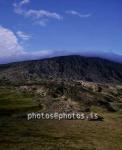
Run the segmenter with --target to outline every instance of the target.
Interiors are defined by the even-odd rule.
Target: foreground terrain
[[[64,120],[59,121],[57,120],[33,120],[27,121],[27,119],[26,118],[22,118],[2,117],[0,119],[0,149],[3,150],[28,150],[26,149],[33,150],[121,150],[122,148],[122,115],[114,113],[106,113],[101,115],[105,116],[104,117],[104,121],[96,121]]]
[[[94,82],[78,81],[63,82],[61,81],[50,81],[46,80],[38,84],[14,85],[0,86],[0,149],[3,150],[63,150],[121,150],[122,148],[122,89],[121,85],[93,83]],[[74,120],[35,120],[33,119],[28,121],[26,114],[28,112],[39,112],[37,111],[46,112],[81,112],[92,111],[97,113],[104,118],[102,121]]]

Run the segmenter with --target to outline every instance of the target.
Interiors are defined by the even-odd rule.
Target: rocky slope
[[[55,112],[68,112],[95,111],[99,110],[99,109],[113,112],[122,110],[122,86],[96,83],[83,81],[62,82],[62,81],[47,81],[43,82],[38,85],[22,85],[16,88],[20,91],[23,92],[28,92],[36,95],[35,101],[39,103],[38,104],[43,112],[45,111],[50,112],[54,111]]]
[[[64,56],[39,60],[32,61],[20,62],[2,65],[0,65],[0,83],[13,83],[17,82],[19,83],[24,82],[22,83],[33,82],[39,82],[39,81],[44,79],[57,80],[80,80],[96,82],[105,83],[113,83],[122,84],[122,64],[98,58],[83,57],[81,56],[73,55],[71,56]]]

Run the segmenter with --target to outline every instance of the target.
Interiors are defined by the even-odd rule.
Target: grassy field
[[[76,120],[60,120],[62,121],[54,120],[27,120],[27,118],[18,117],[13,115],[8,114],[16,114],[25,111],[29,110],[34,111],[38,110],[38,105],[36,101],[33,100],[37,97],[31,93],[22,93],[11,88],[9,89],[4,88],[0,88],[0,145],[0,150],[122,150],[122,114],[117,112],[116,113],[102,112],[103,111],[97,112],[104,117],[104,121],[98,121]]]
[[[27,121],[26,118],[21,119],[23,118],[1,117],[0,120],[0,149],[3,150],[57,150],[122,150],[122,119],[121,115],[117,114],[103,114],[104,118],[105,117],[104,121],[91,121],[69,120],[60,120],[62,121],[54,120],[33,120]]]

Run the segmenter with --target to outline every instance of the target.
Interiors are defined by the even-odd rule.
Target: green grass
[[[34,94],[33,93],[25,92],[23,92],[18,90],[17,91],[15,87],[2,87],[4,88],[0,88],[0,115],[10,114],[15,113],[22,113],[30,110],[32,110],[30,111],[35,110],[35,111],[39,109],[38,103],[36,102],[36,98]]]
[[[35,105],[34,100],[33,102],[34,96],[34,95],[30,93],[18,91],[15,89],[10,89],[12,88],[8,89],[4,88],[5,89],[0,89],[0,109],[4,108],[7,109],[7,108],[10,109],[15,108],[30,107]]]

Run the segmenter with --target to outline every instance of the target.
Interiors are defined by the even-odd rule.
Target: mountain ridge
[[[4,64],[0,65],[0,81],[2,82],[3,79],[11,82],[24,81],[22,82],[31,81],[38,81],[41,79],[45,79],[56,80],[60,79],[67,80],[84,80],[93,82],[112,83],[122,84],[122,64],[120,63],[96,57],[88,57],[77,55],[71,55],[67,56],[62,56],[47,58],[45,58],[38,60],[27,61],[10,63],[8,64]]]
[[[35,61],[33,62],[37,61],[41,61],[49,59],[61,58],[66,57],[80,57],[90,59],[99,59],[104,60],[110,62],[117,63],[118,64],[122,64],[122,62],[120,61],[113,60],[106,58],[98,56],[88,56],[77,54],[72,54],[70,55],[66,55],[54,56],[42,58],[35,59],[29,60],[23,60],[11,62],[4,63],[0,64],[0,67],[6,65],[16,64],[21,63],[31,62]]]

